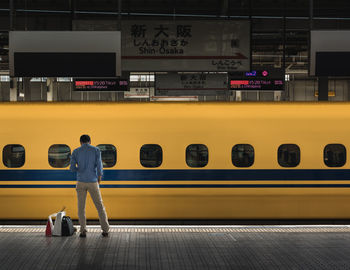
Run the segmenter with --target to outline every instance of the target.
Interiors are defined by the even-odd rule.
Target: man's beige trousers
[[[78,212],[80,227],[80,232],[86,232],[86,219],[85,210],[87,191],[89,192],[92,199],[98,212],[100,224],[103,232],[109,232],[109,225],[107,215],[103,203],[100,191],[99,185],[97,182],[89,183],[77,181],[76,189],[77,193],[78,201]]]

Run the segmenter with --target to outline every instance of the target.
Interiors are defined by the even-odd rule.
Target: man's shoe
[[[102,236],[104,237],[108,237],[108,232],[102,232]]]
[[[86,232],[81,232],[79,236],[82,238],[85,238],[86,236]]]

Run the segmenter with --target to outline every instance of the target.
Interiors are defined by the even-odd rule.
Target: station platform
[[[2,225],[0,229],[0,255],[1,269],[153,269],[273,269],[350,269],[350,225],[324,225],[316,226],[312,225],[256,226],[201,226],[125,225],[111,226],[110,236],[103,239],[99,226],[88,226],[88,233],[86,238],[81,238],[76,234],[70,237],[45,237],[45,226],[28,226]]]

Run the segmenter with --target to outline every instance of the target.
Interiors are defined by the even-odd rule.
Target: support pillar
[[[240,91],[236,91],[236,93],[235,100],[238,101],[242,101],[242,92]]]
[[[10,101],[16,102],[17,100],[18,93],[17,88],[17,78],[11,78],[10,81]]]
[[[32,100],[31,95],[32,97],[31,92],[31,86],[30,82],[31,78],[29,77],[24,77],[23,80],[24,96],[24,101],[30,101]]]
[[[118,15],[117,26],[117,30],[120,31],[121,31],[121,24],[122,16],[121,18],[122,6],[122,0],[118,0]]]
[[[282,91],[274,91],[274,101],[281,101],[281,99]]]
[[[15,13],[14,0],[10,0],[9,3],[9,8],[10,12],[9,16],[10,24],[10,30],[13,31],[15,30]]]
[[[313,8],[314,10],[313,0],[309,0],[309,27],[310,31],[313,30]]]
[[[54,86],[53,81],[54,83],[54,78],[47,78],[47,101],[50,102],[54,101]]]
[[[328,77],[318,77],[318,101],[328,101]]]
[[[70,27],[73,32],[74,26],[74,22],[76,19],[76,0],[70,0],[71,17],[71,25]]]

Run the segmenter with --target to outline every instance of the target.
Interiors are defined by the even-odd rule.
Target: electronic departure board
[[[230,80],[230,89],[233,90],[240,90],[238,91],[247,90],[276,90],[283,91],[284,89],[284,81],[280,79],[257,79],[253,78],[255,79],[239,80]]]
[[[243,91],[247,91],[251,90],[256,91],[283,91],[285,82],[284,77],[284,72],[280,69],[271,69],[269,70],[255,70],[248,72],[236,72],[230,73],[230,79],[229,81],[231,90]]]
[[[79,91],[129,91],[129,80],[125,78],[77,78],[75,79],[74,80],[74,90]]]

